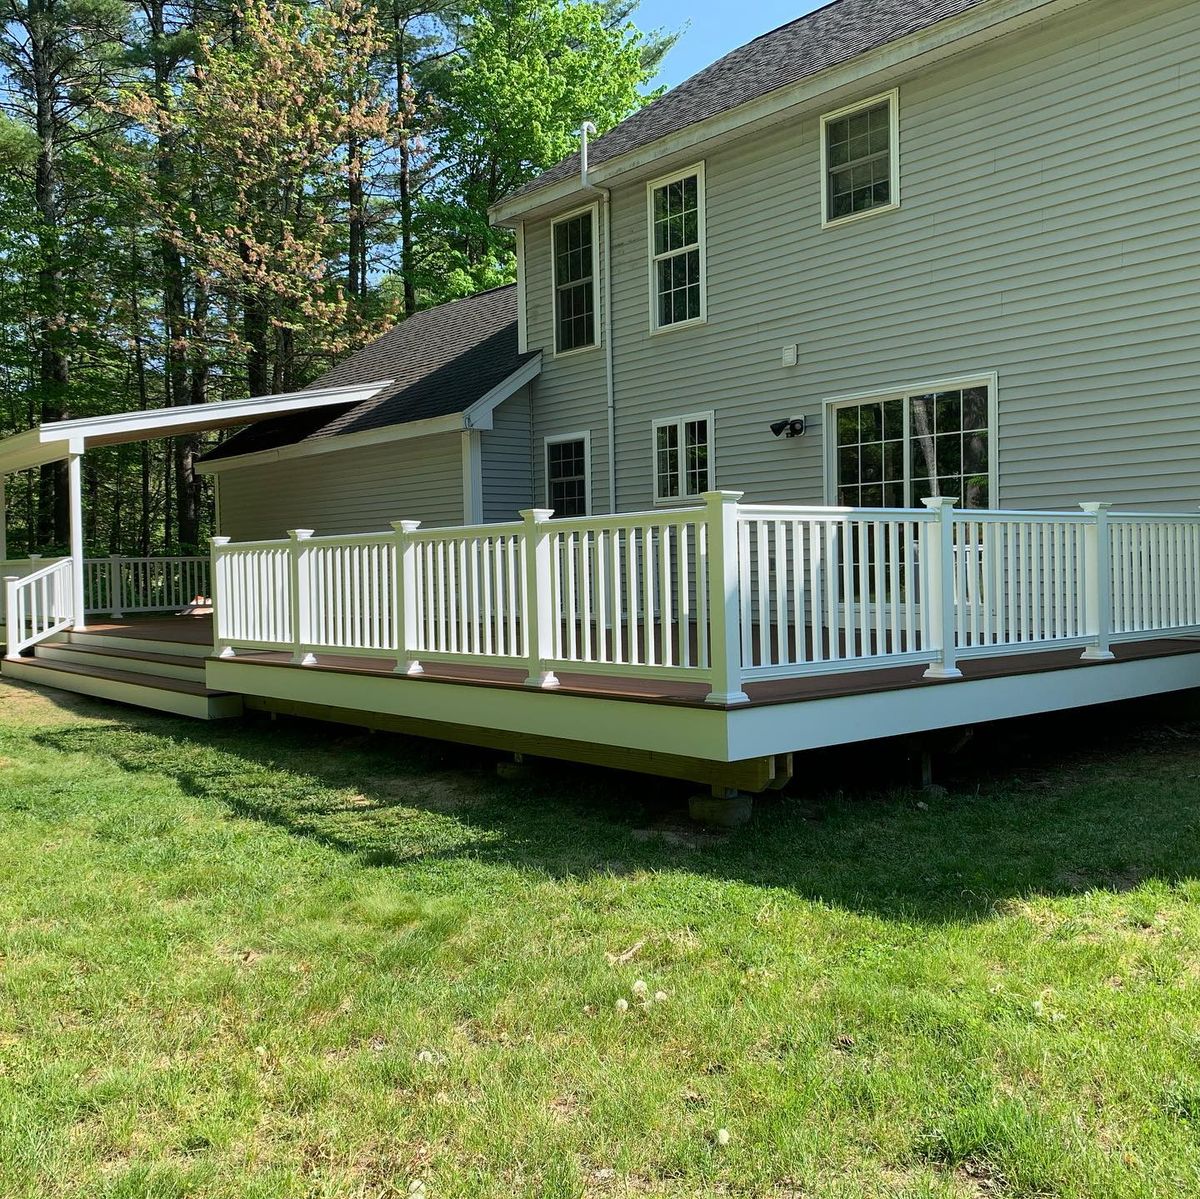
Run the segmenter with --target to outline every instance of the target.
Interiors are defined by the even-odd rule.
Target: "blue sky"
[[[672,87],[731,50],[770,30],[820,6],[826,0],[643,0],[633,19],[643,29],[665,28],[675,30],[685,27],[682,37],[666,59],[658,81]]]

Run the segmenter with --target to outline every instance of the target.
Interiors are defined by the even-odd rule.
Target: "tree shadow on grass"
[[[494,753],[389,734],[368,734],[334,725],[285,719],[204,724],[136,713],[117,723],[44,729],[33,740],[58,752],[95,755],[130,773],[155,773],[171,778],[186,792],[382,867],[468,858],[563,877],[673,870],[780,889],[846,909],[937,923],[986,918],[1006,899],[1033,894],[1065,894],[1097,888],[1124,890],[1152,877],[1172,883],[1196,876],[1200,862],[1200,719],[1181,720],[1179,700],[1151,701],[988,726],[938,764],[945,792],[925,793],[904,785],[911,774],[912,742],[877,742],[797,758],[797,780],[787,794],[760,802],[752,826],[726,836],[704,835],[686,820],[687,786],[639,776],[554,763],[537,764],[523,780],[506,782],[496,778]]]

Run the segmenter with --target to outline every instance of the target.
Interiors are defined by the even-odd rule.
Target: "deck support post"
[[[314,665],[317,660],[315,654],[302,648],[309,639],[305,635],[311,626],[310,613],[311,597],[307,586],[301,586],[306,577],[301,565],[306,550],[303,544],[313,536],[314,531],[309,529],[288,530],[289,542],[289,606],[293,645],[292,662],[304,666]]]
[[[420,521],[403,520],[391,522],[396,537],[395,560],[395,573],[393,585],[393,621],[397,662],[393,673],[415,676],[423,673],[423,666],[409,651],[415,652],[418,639],[418,602],[416,562],[416,550],[411,537],[421,525]]]
[[[1110,661],[1116,658],[1110,647],[1112,628],[1112,592],[1111,549],[1108,519],[1111,503],[1089,502],[1080,504],[1081,509],[1092,518],[1084,530],[1084,573],[1083,590],[1086,633],[1096,640],[1081,654],[1084,661]]]
[[[753,812],[753,797],[731,788],[713,784],[709,794],[697,794],[689,797],[689,815],[692,820],[704,825],[720,828],[738,828],[750,823]]]
[[[86,625],[84,578],[84,539],[82,501],[82,478],[81,473],[82,453],[72,451],[68,457],[69,507],[70,511],[70,555],[72,563],[70,606],[74,628],[82,630]]]
[[[963,677],[957,666],[956,635],[954,512],[958,497],[925,497],[921,502],[938,517],[935,522],[922,525],[922,556],[926,566],[927,595],[922,596],[922,607],[927,610],[925,629],[930,648],[936,647],[940,657],[924,672],[927,679],[958,679]]]
[[[706,518],[709,642],[711,689],[704,702],[722,706],[746,703],[749,698],[742,687],[741,575],[738,546],[738,505],[744,493],[733,491],[714,491],[705,494]]]
[[[210,539],[211,564],[210,568],[211,604],[211,616],[214,642],[213,651],[216,657],[228,659],[236,656],[232,646],[222,643],[220,632],[223,624],[220,607],[223,598],[228,601],[228,592],[222,597],[222,585],[227,580],[223,579],[219,550],[230,544],[231,538],[227,536],[215,536]]]
[[[121,560],[118,555],[111,555],[108,564],[109,594],[110,616],[118,619],[124,616],[123,607]]]
[[[547,663],[553,658],[555,625],[559,618],[552,605],[551,570],[552,565],[549,523],[553,515],[552,509],[528,509],[520,513],[524,523],[526,588],[525,593],[526,652],[528,661],[527,687],[552,688],[559,686],[559,680]]]

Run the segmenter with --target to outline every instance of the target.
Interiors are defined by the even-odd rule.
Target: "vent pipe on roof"
[[[597,127],[590,121],[584,121],[579,130],[580,142],[580,168],[581,186],[585,188],[590,186],[588,176],[589,167],[588,161],[589,137],[597,134]]]

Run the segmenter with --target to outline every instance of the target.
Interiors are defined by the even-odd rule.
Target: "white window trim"
[[[550,483],[549,446],[567,442],[580,441],[584,442],[585,490],[585,516],[591,516],[593,511],[591,434],[589,429],[580,431],[560,434],[544,437],[543,443],[544,496],[546,508],[553,508],[550,491]],[[568,516],[560,519],[573,519]]]
[[[647,235],[649,290],[649,326],[651,334],[662,334],[706,324],[708,319],[707,276],[707,236],[705,163],[702,161],[683,169],[677,170],[648,182],[646,191],[647,207]],[[697,175],[698,227],[698,244],[700,268],[700,316],[689,320],[662,325],[658,323],[658,300],[654,235],[654,191],[659,188],[692,175]]]
[[[827,506],[836,506],[836,457],[837,445],[835,415],[838,409],[866,403],[899,399],[943,391],[950,391],[983,386],[988,388],[988,472],[989,508],[1000,508],[998,444],[999,377],[997,372],[991,371],[906,385],[845,394],[823,400],[824,480],[824,501]],[[911,496],[912,507],[921,507],[921,496]],[[907,484],[909,446],[906,438],[905,447]]]
[[[820,125],[821,208],[822,228],[835,228],[898,209],[901,205],[900,131],[900,94],[897,88],[822,115]],[[827,132],[828,124],[858,111],[876,106],[885,101],[889,101],[890,133],[889,159],[891,203],[835,219],[829,217],[829,179]]]
[[[684,455],[685,437],[684,427],[688,422],[702,420],[707,421],[708,435],[708,491],[716,490],[716,459],[715,410],[709,410],[653,419],[651,431],[651,480],[653,504],[657,507],[681,507],[701,502],[703,493],[692,495],[681,493],[685,483]],[[673,497],[659,498],[657,483],[657,433],[660,427],[678,427],[679,470],[681,494]]]
[[[567,358],[601,349],[604,335],[605,315],[601,310],[600,259],[599,242],[600,234],[598,201],[560,215],[552,220],[550,226],[549,259],[551,314],[551,340],[554,358]],[[558,225],[581,215],[586,212],[592,213],[592,283],[595,339],[592,344],[565,351],[558,350],[558,322],[557,299],[558,288],[556,274],[555,231]]]

